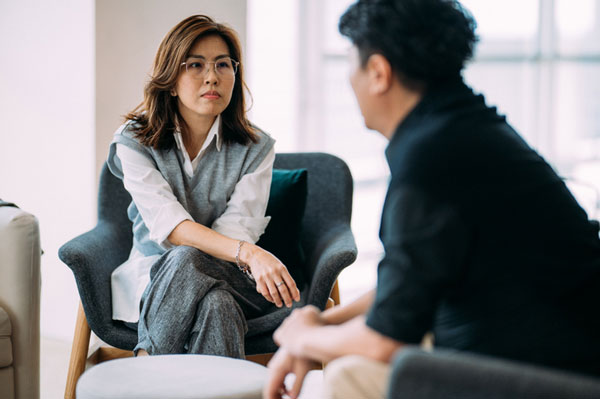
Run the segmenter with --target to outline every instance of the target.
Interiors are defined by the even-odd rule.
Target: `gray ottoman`
[[[155,399],[209,399],[260,399],[262,395],[262,388],[267,376],[267,368],[249,361],[208,355],[164,355],[162,356],[145,356],[107,361],[91,368],[82,375],[77,385],[76,395],[78,399],[98,399],[102,398],[127,399],[134,398]]]

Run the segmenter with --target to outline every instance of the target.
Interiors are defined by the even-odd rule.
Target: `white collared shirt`
[[[122,165],[124,186],[132,197],[149,232],[149,238],[167,249],[173,246],[167,238],[175,227],[183,221],[194,220],[178,201],[166,180],[147,157],[124,145],[116,144],[116,154]],[[269,194],[275,152],[273,148],[254,172],[244,175],[236,185],[223,214],[216,219],[210,228],[228,237],[249,242],[256,243],[268,224],[270,217],[265,217]],[[149,272],[152,265],[161,255],[145,256],[133,247],[129,259],[112,273],[113,319],[135,322],[139,319],[139,303],[143,292],[149,281]],[[178,130],[174,135],[178,150],[182,153],[184,160],[184,171],[189,177],[193,176],[199,162],[214,139],[217,151],[221,151],[220,115],[213,124],[197,156],[191,161],[183,142],[182,134]]]

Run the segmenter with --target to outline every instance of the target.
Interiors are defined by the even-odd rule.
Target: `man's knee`
[[[348,356],[340,357],[327,364],[327,366],[324,371],[324,376],[325,382],[329,385],[337,385],[344,384],[347,379],[352,378],[353,375],[360,373],[361,366],[363,366],[365,361],[364,357],[356,355],[350,355]]]
[[[389,370],[389,365],[356,355],[352,355],[339,358],[329,363],[324,371],[324,385],[325,397],[329,399],[376,398],[383,398],[385,395]]]

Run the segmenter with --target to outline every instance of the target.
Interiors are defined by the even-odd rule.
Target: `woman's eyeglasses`
[[[193,78],[202,79],[207,75],[210,68],[209,65],[213,63],[215,73],[219,76],[225,78],[233,78],[237,72],[238,68],[239,62],[229,57],[223,57],[213,62],[209,62],[200,58],[190,58],[181,64],[181,66],[185,66],[186,72],[191,74]]]

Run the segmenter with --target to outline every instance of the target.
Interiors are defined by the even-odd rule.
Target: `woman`
[[[270,220],[265,216],[274,158],[273,139],[251,126],[245,115],[244,86],[240,42],[233,30],[201,14],[184,19],[168,33],[160,45],[154,63],[153,73],[145,88],[143,102],[127,116],[125,124],[116,132],[109,151],[108,165],[113,174],[122,179],[132,198],[127,214],[133,223],[134,244],[129,259],[112,274],[113,318],[134,326],[137,321],[138,339],[134,354],[201,353],[243,358],[246,320],[266,312],[275,305],[280,307],[299,300],[299,290],[285,267],[274,255],[254,245]]]

